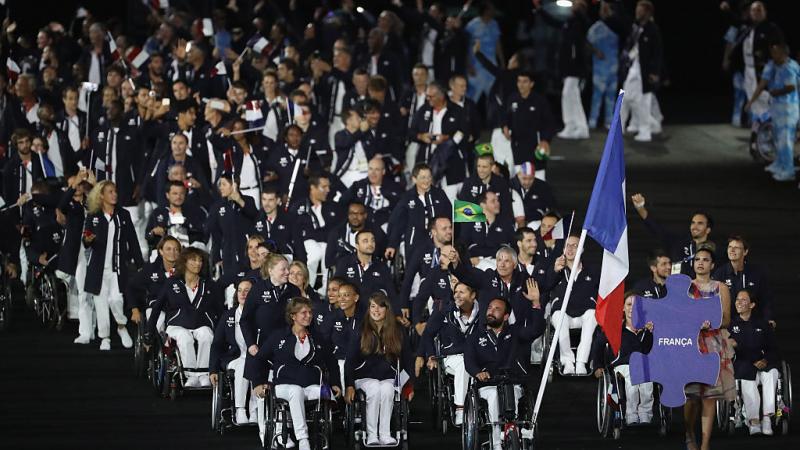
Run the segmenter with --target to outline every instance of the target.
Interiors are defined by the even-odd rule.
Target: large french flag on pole
[[[596,312],[597,322],[602,328],[615,354],[619,352],[623,323],[624,294],[625,290],[624,281],[629,271],[628,248],[625,196],[626,192],[623,138],[620,113],[624,92],[621,91],[617,100],[611,127],[606,142],[589,204],[584,226],[587,233],[604,248]]]

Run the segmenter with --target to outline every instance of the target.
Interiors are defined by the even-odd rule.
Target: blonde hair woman
[[[132,341],[125,327],[127,319],[124,313],[122,292],[126,290],[126,283],[129,278],[128,267],[132,261],[138,268],[143,265],[142,255],[134,226],[128,211],[117,205],[117,187],[112,181],[101,181],[90,191],[87,201],[88,212],[84,225],[83,242],[85,247],[91,251],[89,258],[84,286],[85,293],[93,294],[97,318],[98,336],[101,340],[100,350],[110,350],[110,325],[109,310],[118,324],[117,331],[125,348],[132,348]]]

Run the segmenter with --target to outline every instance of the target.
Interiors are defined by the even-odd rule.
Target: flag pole
[[[577,277],[578,270],[577,269],[580,265],[583,250],[587,234],[587,230],[583,229],[581,233],[576,254],[570,274],[565,294],[560,310],[561,314],[560,319],[556,325],[554,336],[554,340],[557,340],[560,333],[564,325],[566,316],[566,311],[571,295],[574,282]],[[556,345],[551,345],[548,354],[546,362],[542,372],[542,377],[539,386],[536,400],[533,411],[532,420],[535,429],[539,412],[547,382],[548,375],[553,361]],[[565,240],[565,248],[566,246],[566,238]]]

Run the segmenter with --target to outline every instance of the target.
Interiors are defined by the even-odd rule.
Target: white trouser
[[[419,144],[415,142],[410,142],[406,148],[405,159],[405,170],[409,177],[416,163],[416,159],[419,148]]]
[[[146,258],[149,252],[149,248],[146,239],[146,229],[148,217],[145,216],[145,210],[144,203],[140,202],[138,205],[123,208],[129,212],[133,224],[142,254],[142,258]]]
[[[629,364],[614,367],[614,372],[623,376],[625,380],[625,394],[626,416],[627,423],[648,423],[652,420],[654,399],[653,394],[653,383],[650,382],[637,385],[632,385],[630,381]]]
[[[329,144],[331,149],[335,149],[335,137],[336,133],[344,129],[345,126],[340,116],[335,116],[329,126],[328,134]],[[332,166],[335,167],[335,160]]]
[[[493,155],[496,162],[503,164],[511,171],[515,165],[511,143],[504,135],[502,128],[495,128],[492,132],[491,139],[491,143],[493,151]]]
[[[19,250],[20,268],[19,273],[19,277],[23,285],[27,285],[28,271],[28,264],[27,255],[24,248],[24,244],[21,242]]]
[[[562,105],[562,117],[565,127],[567,133],[577,136],[588,136],[589,131],[588,124],[581,99],[580,84],[579,78],[570,76],[564,78],[561,101]]]
[[[100,295],[93,296],[97,319],[98,337],[104,339],[110,337],[110,318],[109,311],[113,315],[115,320],[118,325],[124,325],[128,322],[124,312],[123,296],[118,285],[118,274],[109,270],[104,270]]]
[[[769,110],[770,96],[768,92],[765,89],[754,102],[751,107],[750,112],[755,120],[752,120],[757,127],[757,120],[761,117],[767,114]],[[746,67],[744,73],[744,89],[748,100],[751,99],[757,87],[758,81],[754,67]]]
[[[560,351],[560,360],[562,364],[575,364],[576,357],[572,352],[571,347],[569,329],[581,329],[581,336],[577,351],[577,362],[585,364],[589,358],[593,334],[597,324],[595,317],[595,310],[591,308],[578,317],[572,317],[567,315],[564,325],[558,338],[558,343]],[[556,327],[561,317],[562,311],[558,310],[552,313],[551,324]]]
[[[479,394],[480,398],[485,399],[487,404],[489,420],[495,424],[492,428],[492,436],[493,448],[497,450],[501,448],[502,436],[502,429],[499,423],[500,406],[498,400],[498,391],[496,386],[486,386],[479,389]],[[515,414],[517,411],[517,406],[522,394],[522,387],[518,385],[514,385],[514,391],[515,399],[514,403],[515,407]]]
[[[466,394],[468,389],[468,385],[470,377],[469,373],[465,369],[464,357],[463,354],[445,356],[444,363],[446,373],[454,376],[454,382],[453,401],[455,405],[463,407]]]
[[[327,285],[327,271],[324,262],[324,258],[327,247],[327,243],[309,239],[304,241],[304,245],[307,255],[307,266],[309,273],[309,284],[313,287],[316,283],[318,271],[321,271],[323,276],[323,281],[321,289],[325,289]]]
[[[256,205],[260,205],[260,190],[258,186],[254,186],[256,187],[251,187],[247,189],[242,189],[241,191],[241,195],[246,196],[247,196],[253,199]]]
[[[249,390],[249,381],[244,378],[244,368],[246,355],[242,354],[241,356],[229,362],[226,369],[234,371],[234,383],[233,387],[234,395],[234,406],[237,408],[243,408],[245,407]],[[256,402],[253,398],[250,403],[250,416],[252,417],[256,410]]]
[[[161,333],[165,332],[165,321],[166,317],[165,312],[161,311],[157,320],[156,327],[157,331]],[[151,315],[152,308],[148,307],[145,311],[145,316],[148,321]]]
[[[448,198],[451,203],[453,203],[457,197],[457,196],[463,185],[462,181],[454,184],[449,184],[446,176],[442,179],[441,186],[442,190],[444,191]]]
[[[633,117],[631,121],[632,125],[634,124],[638,132],[637,136],[644,139],[649,139],[652,137],[652,133],[654,122],[652,115],[652,105],[654,97],[652,92],[642,93],[642,95],[636,102],[631,105],[632,109]]]
[[[364,391],[366,395],[366,429],[368,442],[375,439],[376,435],[380,437],[391,437],[391,419],[392,415],[395,391],[395,379],[378,380],[369,378],[355,380],[355,388]]]
[[[194,329],[188,329],[178,326],[168,325],[165,331],[169,337],[175,339],[180,355],[182,367],[185,369],[204,369],[207,371],[210,354],[210,349],[213,338],[213,332],[210,327],[204,326]],[[189,372],[186,376],[196,375],[200,375],[200,372]],[[195,352],[195,340],[197,343],[197,349]]]
[[[363,179],[367,177],[368,173],[367,171],[347,170],[340,178],[341,182],[349,189],[352,185],[352,184]]]
[[[768,371],[757,371],[755,380],[740,380],[741,386],[741,393],[747,418],[751,420],[756,419],[760,419],[759,412],[759,402],[762,410],[761,416],[773,416],[775,412],[776,388],[779,375],[778,370],[774,368]],[[758,384],[762,386],[762,395],[759,395]]]
[[[337,360],[338,365],[340,374],[340,382],[341,386],[346,386],[345,379],[345,373],[344,368],[345,364],[345,360],[341,359],[343,360]]]
[[[289,404],[289,410],[295,437],[298,441],[304,439],[308,439],[308,428],[305,417],[305,400],[317,400],[320,396],[320,385],[311,385],[307,387],[302,387],[298,385],[285,384],[275,385],[275,394],[277,398],[286,400]]]

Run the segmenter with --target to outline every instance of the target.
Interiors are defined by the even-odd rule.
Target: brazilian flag
[[[461,222],[486,222],[487,220],[482,208],[478,205],[466,201],[456,200],[454,204],[454,222],[458,223]]]
[[[493,153],[493,147],[491,143],[478,143],[474,148],[475,152],[478,156],[487,155],[492,155]]]

